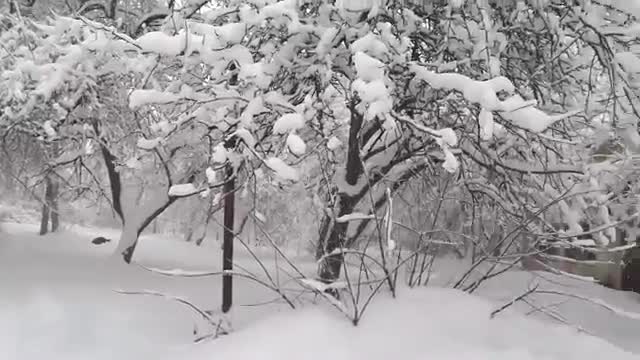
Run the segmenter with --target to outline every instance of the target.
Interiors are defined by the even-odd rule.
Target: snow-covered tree
[[[126,225],[119,249],[129,255],[142,228],[178,198],[206,192],[214,168],[231,163],[241,185],[254,176],[256,169],[266,169],[276,183],[303,182],[316,191],[323,211],[316,255],[323,260],[319,276],[328,282],[338,277],[343,261],[338,249],[355,245],[361,234],[380,222],[368,215],[379,213],[389,197],[428,168],[431,174],[455,173],[458,188],[511,219],[514,228],[546,238],[570,240],[578,234],[591,230],[600,246],[613,243],[611,202],[622,203],[619,197],[606,195],[601,186],[615,177],[600,180],[594,173],[616,174],[624,169],[619,160],[592,162],[593,149],[618,132],[627,151],[637,145],[635,29],[626,25],[637,19],[634,10],[616,3],[537,1],[426,1],[413,6],[400,1],[192,1],[173,5],[161,28],[150,32],[145,26],[127,34],[114,27],[84,18],[55,18],[49,26],[10,18],[11,30],[3,32],[2,68],[3,122],[23,126],[48,141],[60,137],[77,140],[77,150],[91,138],[108,169],[114,208]],[[126,214],[122,208],[119,181],[135,173],[166,189],[155,205]],[[497,242],[498,254],[514,250],[514,235]],[[357,221],[337,221],[355,212],[366,214]],[[547,210],[565,229],[551,223]]]
[[[415,12],[393,2],[336,3],[283,1],[263,4],[232,1],[203,14],[204,21],[167,24],[166,32],[150,32],[139,38],[138,42],[146,51],[182,60],[182,70],[197,69],[201,79],[199,95],[208,100],[187,99],[165,92],[163,101],[196,103],[189,117],[221,127],[222,133],[242,133],[245,158],[258,158],[279,177],[286,180],[321,181],[317,188],[323,192],[326,211],[320,227],[317,256],[321,257],[339,248],[352,246],[371,221],[339,222],[335,219],[357,211],[367,213],[375,212],[385,205],[385,188],[396,191],[412,177],[428,167],[441,167],[450,172],[458,171],[458,154],[463,154],[471,177],[487,177],[478,166],[493,167],[495,162],[503,168],[489,171],[527,174],[581,173],[579,167],[561,165],[556,158],[534,170],[525,165],[530,155],[514,164],[485,158],[484,148],[499,141],[514,141],[517,131],[537,134],[577,111],[551,117],[515,92],[518,78],[502,77],[501,57],[507,62],[523,43],[520,32],[508,37],[500,32],[502,13],[479,4],[467,4],[469,9],[453,4],[432,4]],[[321,156],[321,176],[302,178],[284,162],[295,162],[309,150]],[[342,262],[338,253],[327,257],[319,276],[329,280],[338,276]],[[518,5],[523,18],[507,19],[522,27],[535,16],[534,9]],[[540,54],[519,53],[514,68]],[[515,185],[506,192],[498,190],[498,196],[518,196],[521,191]],[[547,152],[544,141],[534,139],[520,143],[528,147],[531,141],[538,141],[539,151]],[[446,20],[435,20],[428,16],[441,13]],[[559,113],[565,112],[564,105],[549,108]],[[504,127],[493,119],[501,115]],[[301,164],[313,162],[304,156]],[[546,99],[554,94],[540,93]]]

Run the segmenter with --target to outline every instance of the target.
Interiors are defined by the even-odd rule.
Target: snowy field
[[[194,312],[175,302],[156,297],[120,294],[113,290],[137,291],[149,290],[185,297],[203,309],[218,309],[221,295],[219,278],[181,278],[160,276],[136,266],[115,265],[108,256],[116,244],[92,245],[89,241],[96,236],[117,237],[116,233],[99,229],[77,228],[39,238],[35,226],[20,224],[2,224],[3,231],[0,235],[0,344],[2,359],[21,360],[44,359],[50,360],[101,359],[135,360],[178,359],[192,360],[217,359],[390,359],[558,359],[640,359],[640,295],[618,292],[599,286],[546,274],[510,273],[479,288],[480,297],[439,288],[414,290],[402,289],[395,300],[383,294],[376,299],[359,326],[355,328],[338,312],[327,306],[312,306],[311,295],[302,310],[293,311],[281,303],[258,304],[274,300],[274,293],[246,280],[235,279],[233,333],[217,340],[193,345],[194,325],[203,330],[203,325]],[[134,261],[148,266],[194,270],[219,270],[220,250],[214,246],[198,247],[169,238],[147,236],[142,239]],[[514,312],[527,313],[532,307],[519,303],[493,319],[488,318],[491,312],[524,291],[533,280],[546,290],[552,289],[607,303],[608,308],[581,300],[551,295],[536,295],[532,298],[538,306],[550,306],[526,318]],[[462,264],[446,260],[436,263],[436,282],[443,286],[462,270]],[[311,259],[294,258],[303,271],[312,275],[315,267]],[[257,269],[246,252],[239,251],[239,265]],[[269,268],[276,268],[267,249],[259,253]],[[552,312],[572,326],[561,326],[549,317]],[[282,287],[289,287],[282,275]]]

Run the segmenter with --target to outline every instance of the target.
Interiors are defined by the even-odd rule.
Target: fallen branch
[[[230,275],[248,279],[253,281],[277,293],[291,308],[295,309],[295,305],[278,287],[271,285],[264,281],[257,278],[257,277],[234,271],[224,270],[226,271],[192,272],[178,269],[170,270],[165,270],[148,267],[139,264],[137,265],[146,270],[160,275],[176,277],[206,277],[215,276]]]
[[[177,302],[188,307],[198,314],[210,324],[211,326],[215,328],[215,332],[211,334],[202,337],[198,337],[194,342],[199,342],[205,339],[212,338],[217,338],[219,335],[228,333],[227,330],[222,328],[222,320],[216,321],[208,312],[201,309],[191,302],[183,298],[169,295],[158,292],[148,290],[136,291],[114,290],[117,293],[127,295],[139,295],[159,297]]]
[[[635,320],[640,320],[640,313],[630,312],[616,307],[605,302],[604,300],[596,298],[590,298],[578,295],[562,292],[560,291],[546,290],[536,292],[540,294],[545,294],[565,296],[585,301],[601,307],[619,316],[624,317]]]
[[[490,318],[494,318],[495,316],[509,307],[515,304],[516,302],[521,301],[536,291],[539,285],[535,285],[534,287],[528,290],[522,294],[516,297],[509,302],[505,304],[499,308],[495,310],[490,314]]]

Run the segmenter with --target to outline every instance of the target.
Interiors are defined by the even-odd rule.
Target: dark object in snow
[[[640,244],[626,251],[623,258],[622,281],[622,290],[635,292],[640,294]]]
[[[97,237],[92,240],[92,243],[96,245],[100,245],[111,241],[111,240],[104,237]]]
[[[225,195],[224,202],[223,257],[223,270],[225,273],[222,278],[222,312],[227,313],[231,309],[233,296],[232,285],[233,279],[230,272],[233,272],[234,232],[235,194],[235,176],[233,167],[228,162],[226,166],[226,177],[223,189]]]

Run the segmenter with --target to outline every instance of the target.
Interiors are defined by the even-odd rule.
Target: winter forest
[[[0,355],[4,360],[50,360],[359,359],[640,359],[640,0],[0,0]]]

